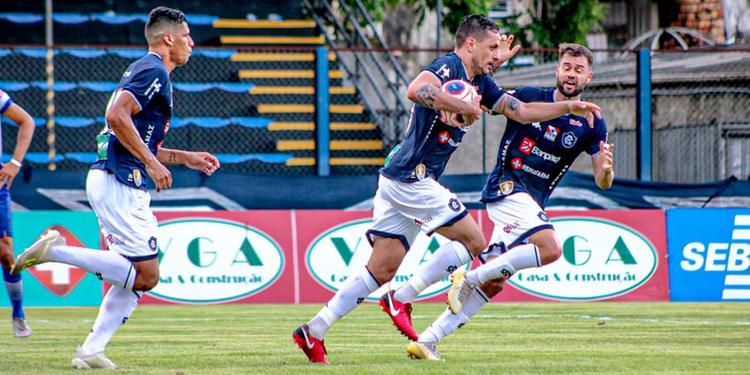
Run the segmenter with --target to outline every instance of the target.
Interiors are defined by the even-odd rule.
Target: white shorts
[[[409,183],[390,179],[381,175],[378,184],[378,189],[373,201],[374,208],[373,215],[374,223],[371,229],[367,231],[367,237],[372,245],[374,237],[399,238],[408,250],[420,230],[430,235],[441,227],[451,225],[469,214],[456,195],[431,178]]]
[[[480,254],[480,260],[485,263],[488,258],[500,255],[513,247],[527,242],[531,235],[543,229],[554,229],[546,213],[528,193],[518,192],[496,202],[488,203],[486,209],[489,217],[494,225],[493,231],[488,249]]]
[[[86,184],[87,197],[98,218],[101,231],[107,243],[109,249],[133,261],[139,261],[157,258],[157,221],[150,208],[150,194],[146,191],[130,187],[117,181],[114,175],[104,170],[91,169],[88,174]]]

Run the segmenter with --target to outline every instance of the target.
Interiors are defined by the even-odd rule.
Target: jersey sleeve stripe
[[[143,110],[143,108],[136,95],[130,91],[126,89],[124,89],[120,92],[122,93],[126,93],[130,95],[134,100],[138,106],[140,110]]]

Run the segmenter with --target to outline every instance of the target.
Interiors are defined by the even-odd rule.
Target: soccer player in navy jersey
[[[154,288],[159,280],[157,236],[157,222],[150,208],[150,196],[146,188],[151,180],[158,192],[172,186],[172,177],[165,165],[183,165],[210,175],[220,167],[218,160],[209,153],[177,150],[161,147],[172,117],[172,87],[169,75],[176,67],[187,63],[194,45],[186,19],[181,11],[165,7],[157,7],[151,11],[144,30],[150,52],[127,68],[109,102],[106,111],[106,126],[97,138],[98,158],[89,171],[86,184],[88,199],[98,218],[101,230],[110,251],[104,251],[66,246],[64,238],[56,231],[47,232],[17,259],[12,273],[17,273],[30,266],[46,262],[62,262],[85,269],[112,285],[104,298],[94,326],[84,343],[74,354],[71,365],[76,368],[116,368],[115,364],[104,355],[104,349],[115,332],[131,315],[144,291]]]
[[[12,321],[14,336],[20,338],[29,336],[32,331],[27,322],[22,303],[22,297],[23,293],[21,275],[14,275],[10,273],[14,260],[14,251],[12,233],[11,202],[10,187],[14,179],[19,172],[25,155],[29,147],[34,131],[34,122],[32,118],[22,107],[15,103],[7,93],[0,89],[0,113],[11,120],[19,126],[16,143],[12,157],[7,163],[3,164],[0,170],[0,261],[2,265],[3,279],[5,283],[12,308]],[[1,135],[0,138],[0,150],[1,148]]]
[[[607,128],[603,118],[596,118],[591,127],[583,117],[567,114],[551,120],[526,124],[510,118],[499,147],[496,166],[488,177],[482,193],[482,202],[487,204],[487,212],[494,225],[489,248],[479,256],[483,265],[471,271],[455,271],[451,278],[453,284],[448,294],[449,308],[419,336],[418,341],[409,344],[407,351],[413,358],[439,360],[440,355],[436,345],[440,340],[467,323],[474,314],[502,289],[504,281],[520,270],[552,263],[560,257],[562,252],[560,242],[544,210],[547,200],[558,182],[578,156],[584,152],[591,154],[595,182],[600,189],[608,189],[614,180],[613,159],[614,144],[607,144]],[[577,44],[563,44],[559,50],[560,59],[556,69],[556,88],[522,87],[510,92],[518,99],[527,102],[558,102],[577,101],[592,77],[593,56],[587,48]]]
[[[428,262],[402,287],[383,296],[379,304],[401,332],[413,341],[418,337],[411,325],[411,303],[421,291],[469,261],[486,247],[486,242],[478,225],[455,195],[437,182],[444,170],[450,156],[460,144],[467,127],[450,126],[439,120],[439,110],[463,114],[469,125],[481,116],[482,107],[522,122],[544,121],[572,112],[583,116],[599,110],[595,104],[578,101],[551,103],[523,103],[501,90],[488,74],[504,59],[510,57],[518,48],[508,51],[508,38],[499,36],[497,25],[483,15],[470,15],[457,30],[455,51],[435,60],[410,83],[407,95],[414,103],[404,140],[392,150],[380,172],[378,187],[374,200],[374,224],[366,235],[374,249],[366,266],[353,272],[331,300],[307,323],[294,330],[293,339],[311,362],[328,363],[324,341],[325,334],[336,321],[351,311],[371,293],[392,279],[419,230],[429,234],[438,233],[451,240],[437,249]],[[460,79],[473,85],[479,94],[473,102],[464,102],[440,90],[445,81]]]

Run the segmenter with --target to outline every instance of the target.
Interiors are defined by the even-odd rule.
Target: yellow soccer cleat
[[[50,261],[47,255],[47,250],[52,246],[65,246],[66,244],[65,238],[61,236],[59,232],[55,230],[50,230],[42,235],[39,239],[30,246],[24,250],[22,254],[18,256],[10,272],[12,274],[18,274],[27,268],[32,266]]]
[[[475,285],[468,282],[465,278],[465,271],[461,270],[462,271],[455,271],[451,276],[451,286],[447,294],[447,303],[452,313],[457,314],[461,311],[463,302],[468,298],[475,286]]]
[[[414,341],[407,346],[407,353],[410,358],[419,360],[423,360],[442,361],[442,359],[435,343],[426,343]]]

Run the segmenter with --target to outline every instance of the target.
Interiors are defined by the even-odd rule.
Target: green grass
[[[652,373],[735,373],[750,374],[750,304],[626,303],[531,303],[527,304],[494,304],[486,306],[472,322],[444,341],[440,347],[445,362],[410,361],[405,355],[406,339],[396,333],[386,316],[371,303],[361,306],[331,329],[326,341],[332,366],[311,366],[291,341],[291,331],[318,311],[320,305],[298,305],[141,306],[115,336],[107,351],[109,357],[122,368],[117,373],[152,374],[189,374],[328,373],[354,375],[404,373],[494,374],[603,373],[635,374]],[[12,339],[10,322],[0,337],[0,374],[45,374],[80,373],[68,368],[72,353],[85,338],[96,315],[95,308],[28,308],[27,312],[34,334],[28,339]],[[419,332],[445,308],[440,304],[417,304],[413,321]],[[9,309],[0,309],[0,316],[9,316]]]

